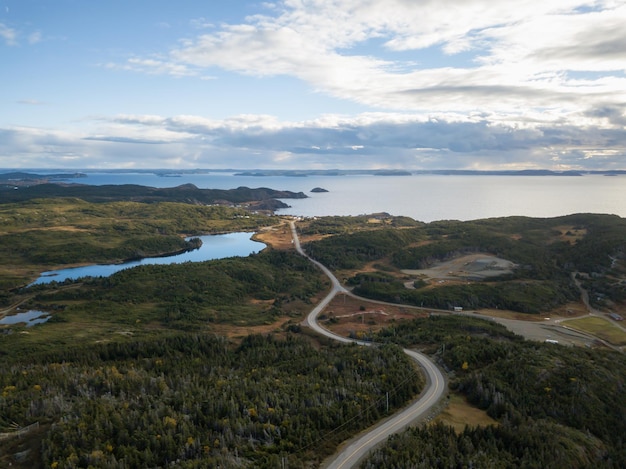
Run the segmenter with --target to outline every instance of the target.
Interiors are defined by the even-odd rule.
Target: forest
[[[401,350],[407,347],[425,352],[448,374],[450,394],[459,395],[494,419],[497,425],[468,426],[459,432],[442,423],[421,425],[393,437],[361,463],[363,468],[446,467],[580,467],[617,468],[626,466],[626,400],[626,362],[623,353],[601,349],[574,348],[523,340],[492,321],[441,313],[397,322],[372,332],[373,347],[334,344],[302,326],[302,320],[331,287],[327,278],[310,262],[290,248],[269,248],[248,257],[182,264],[143,266],[102,277],[24,287],[39,272],[55,267],[155,255],[187,248],[185,237],[232,231],[256,231],[286,222],[280,218],[240,208],[175,201],[88,200],[63,197],[0,204],[0,311],[36,309],[51,314],[48,322],[27,328],[24,324],[0,327],[0,466],[23,468],[222,467],[317,467],[342,442],[406,404],[426,386],[421,373]],[[626,301],[624,258],[626,251],[626,221],[615,216],[583,214],[547,219],[512,217],[465,222],[444,221],[425,224],[403,217],[378,214],[356,217],[328,217],[297,222],[307,253],[333,270],[353,292],[366,297],[442,309],[461,303],[473,308],[498,307],[533,315],[580,298],[573,281],[581,282],[596,307],[607,310]],[[435,287],[404,272],[473,252],[487,252],[515,263],[516,270],[491,279]]]
[[[301,233],[326,235],[303,245],[308,254],[339,273],[354,288],[353,293],[373,299],[449,310],[458,304],[468,309],[493,308],[536,314],[549,311],[579,297],[571,275],[578,275],[595,307],[603,308],[626,301],[626,282],[622,281],[626,272],[624,260],[626,253],[626,220],[610,215],[578,214],[548,219],[514,217],[469,221],[441,221],[413,227],[406,223],[400,228],[395,227],[395,218],[374,228],[366,226],[366,221],[353,219],[345,223],[312,222]],[[488,253],[513,262],[517,267],[513,272],[482,282],[469,281],[439,286],[417,281],[414,289],[407,289],[404,284],[411,279],[404,271],[408,269],[423,269],[444,261],[470,253]],[[340,232],[341,226],[346,230],[341,236],[334,234]]]
[[[385,446],[377,450],[362,464],[361,468],[437,467],[620,468],[626,463],[626,407],[624,396],[626,389],[626,360],[623,354],[608,351],[568,347],[522,340],[499,325],[480,319],[456,316],[432,316],[404,323],[380,332],[374,340],[429,350],[450,374],[450,391],[460,393],[476,406],[484,410],[498,422],[496,426],[478,427],[467,426],[460,434],[442,424],[416,428],[391,438]]]
[[[371,424],[411,398],[422,387],[421,376],[396,345],[371,348],[352,346],[328,346],[318,350],[308,340],[288,335],[284,338],[250,335],[236,345],[221,337],[189,333],[168,335],[157,339],[74,347],[3,360],[0,366],[0,428],[39,422],[39,454],[27,454],[23,457],[34,467],[171,467],[245,467],[276,468],[284,457],[291,467],[303,467],[331,453],[339,442]],[[389,410],[381,397],[387,394],[389,398]]]
[[[276,208],[288,206],[275,199],[306,198],[305,194],[301,192],[282,191],[265,188],[255,188],[241,187],[234,189],[200,189],[192,184],[185,184],[180,186],[167,188],[157,188],[131,184],[113,185],[84,185],[78,184],[64,185],[46,181],[42,183],[32,183],[18,187],[11,184],[4,186],[0,178],[0,191],[3,197],[4,203],[16,203],[39,199],[66,198],[78,198],[85,201],[97,203],[119,201],[131,201],[147,203],[164,202],[171,202],[209,205],[218,204],[225,205],[244,204],[258,207],[260,202],[269,202],[267,206]]]

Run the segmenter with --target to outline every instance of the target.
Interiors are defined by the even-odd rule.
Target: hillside
[[[300,324],[329,288],[328,280],[306,259],[294,253],[284,220],[235,208],[166,201],[88,201],[77,198],[47,198],[3,205],[1,314],[38,309],[51,315],[45,324],[5,326],[0,331],[0,465],[22,468],[119,467],[315,467],[343,441],[404,405],[423,389],[423,378],[402,352],[401,347],[417,348],[432,357],[448,375],[451,396],[464,398],[477,420],[466,419],[467,429],[448,427],[446,420],[398,435],[364,462],[362,467],[455,466],[618,468],[626,465],[624,385],[626,381],[625,354],[605,348],[568,347],[525,340],[492,321],[450,313],[453,305],[507,309],[526,316],[583,305],[578,283],[601,314],[623,311],[625,220],[614,216],[581,214],[551,219],[510,218],[425,224],[385,214],[359,217],[331,217],[297,223],[308,252],[332,269],[357,293],[406,305],[382,306],[364,299],[336,300],[323,315],[328,327],[352,325],[360,338],[383,344],[375,348],[326,343]],[[188,234],[264,228],[264,240],[278,240],[258,255],[179,265],[142,266],[106,277],[20,288],[26,278],[45,267],[117,259],[134,250],[168,251]],[[385,316],[393,307],[402,314]]]

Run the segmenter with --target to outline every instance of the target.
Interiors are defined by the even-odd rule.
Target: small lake
[[[251,254],[258,252],[264,248],[265,244],[251,240],[252,233],[241,232],[216,235],[197,236],[202,240],[202,246],[198,249],[170,256],[149,258],[118,264],[100,264],[43,272],[40,277],[28,286],[54,282],[62,282],[68,279],[73,280],[85,277],[107,277],[121,270],[143,265],[168,264],[190,262],[199,262],[230,257],[245,257]]]
[[[28,311],[19,313],[12,315],[6,316],[0,320],[0,325],[13,325],[21,323],[26,323],[26,327],[30,327],[36,324],[44,323],[51,317],[48,313],[40,311],[34,310],[30,310]]]

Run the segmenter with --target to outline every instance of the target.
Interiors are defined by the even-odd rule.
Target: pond
[[[51,316],[47,313],[42,311],[34,310],[30,310],[28,311],[22,312],[12,315],[6,316],[0,320],[0,325],[13,325],[21,323],[26,323],[26,327],[30,327],[34,325],[46,322]]]
[[[245,257],[251,254],[258,252],[264,248],[265,244],[251,240],[252,233],[241,232],[219,235],[198,236],[202,241],[202,245],[199,249],[169,256],[148,258],[117,264],[100,264],[43,272],[39,278],[28,286],[54,282],[62,282],[68,279],[73,280],[84,277],[107,277],[121,270],[142,265],[183,263],[188,262],[198,262],[229,257]]]

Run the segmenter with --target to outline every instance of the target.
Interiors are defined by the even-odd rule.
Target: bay
[[[202,241],[202,246],[195,250],[169,256],[147,258],[118,264],[98,264],[43,272],[39,278],[28,286],[49,283],[54,281],[59,282],[69,279],[73,280],[86,277],[107,277],[121,270],[143,265],[168,264],[190,262],[198,262],[235,256],[244,257],[261,250],[266,246],[262,243],[251,240],[251,233],[242,232],[219,235],[198,236]]]
[[[626,179],[621,176],[611,177],[595,175],[573,177],[559,176],[470,176],[416,175],[403,177],[369,177],[360,180],[356,178],[328,181],[328,193],[317,193],[307,194],[312,198],[287,201],[292,207],[276,213],[306,216],[333,215],[353,215],[384,212],[425,222],[440,220],[459,220],[463,221],[496,217],[519,216],[546,218],[578,213],[599,213],[626,216]]]
[[[424,222],[440,220],[470,220],[506,216],[553,217],[577,213],[593,213],[614,214],[626,218],[626,176],[585,175],[581,176],[434,175],[428,174],[401,176],[352,175],[291,177],[287,176],[243,176],[228,172],[213,172],[198,174],[181,174],[177,177],[164,177],[151,173],[118,173],[86,172],[87,177],[68,181],[94,185],[113,184],[137,184],[154,187],[172,187],[188,183],[207,189],[231,189],[243,186],[254,188],[262,187],[306,193],[307,199],[283,199],[291,208],[278,210],[276,214],[312,217],[337,215],[344,216],[386,212],[392,215],[409,217]],[[316,186],[330,191],[324,193],[310,192]]]

